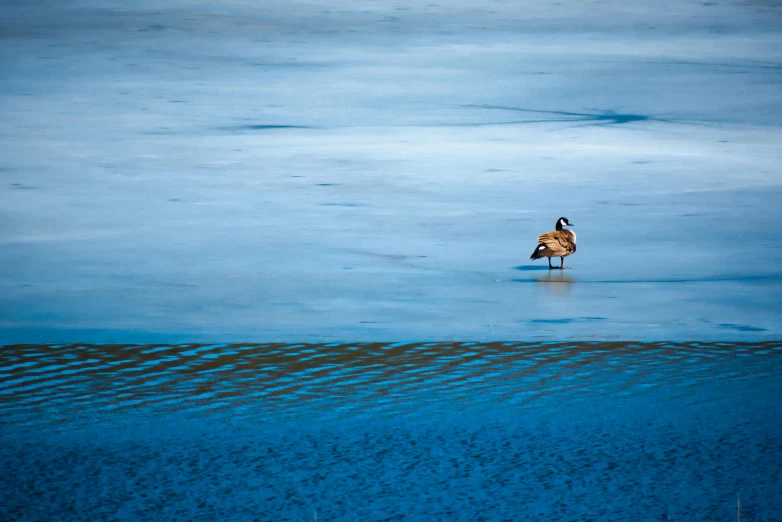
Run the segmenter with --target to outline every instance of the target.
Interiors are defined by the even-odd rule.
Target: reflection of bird
[[[564,268],[564,257],[575,253],[576,249],[576,234],[572,231],[562,229],[566,226],[573,226],[566,217],[561,217],[556,224],[556,230],[547,232],[538,236],[538,245],[530,257],[531,261],[547,256],[550,269],[560,269]],[[551,257],[561,257],[561,263],[559,267],[551,266]]]
[[[549,271],[542,276],[533,278],[540,286],[540,287],[553,294],[558,295],[568,295],[572,287],[574,280],[563,272],[556,273]]]

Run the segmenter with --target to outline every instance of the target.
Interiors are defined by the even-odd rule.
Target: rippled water
[[[80,345],[56,346],[14,346],[3,348],[0,394],[8,403],[2,423],[37,429],[45,425],[138,410],[198,416],[212,410],[228,410],[233,415],[269,415],[285,417],[316,415],[320,418],[411,413],[422,409],[485,408],[500,406],[523,409],[544,407],[551,401],[577,401],[589,397],[611,397],[648,394],[653,390],[681,400],[704,400],[703,391],[717,380],[725,387],[781,375],[782,343],[738,344],[651,344],[618,342],[569,344],[479,343],[364,344],[346,345],[323,344],[151,345],[142,346]]]
[[[0,348],[1,456],[11,472],[0,478],[0,515],[22,519],[145,518],[311,520],[317,511],[321,520],[517,519],[526,517],[552,519],[731,519],[740,492],[745,520],[780,520],[782,500],[782,343],[499,343],[144,345],[19,345]]]

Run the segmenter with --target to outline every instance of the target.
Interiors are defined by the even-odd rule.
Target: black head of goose
[[[556,229],[545,233],[538,236],[538,245],[535,249],[530,257],[531,260],[547,257],[550,269],[560,269],[564,268],[564,257],[572,254],[576,252],[576,234],[572,231],[563,228],[575,226],[566,218],[561,216],[556,223]],[[551,257],[560,257],[561,261],[560,266],[556,267],[551,265]]]

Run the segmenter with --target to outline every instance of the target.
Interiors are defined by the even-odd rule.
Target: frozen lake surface
[[[17,342],[285,341],[617,339],[777,339],[782,328],[782,205],[782,7],[779,2],[500,2],[171,2],[16,2],[0,1],[0,341]],[[564,273],[551,273],[528,260],[539,233],[550,230],[561,215],[574,221],[580,245]]]

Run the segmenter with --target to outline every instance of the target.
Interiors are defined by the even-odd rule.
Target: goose
[[[535,249],[530,257],[531,261],[545,257],[548,257],[549,269],[564,269],[564,257],[572,254],[576,252],[576,234],[570,230],[563,230],[563,227],[570,226],[574,226],[567,218],[562,217],[557,220],[556,226],[556,230],[547,232],[538,236],[538,245]],[[551,257],[560,257],[561,261],[560,266],[551,266]]]

